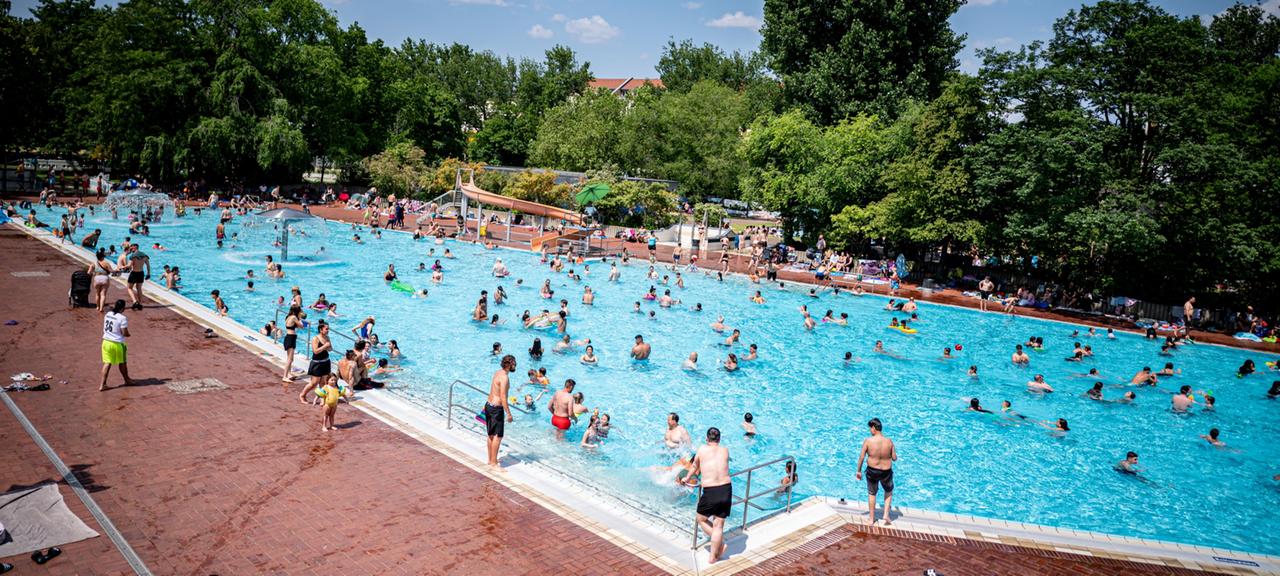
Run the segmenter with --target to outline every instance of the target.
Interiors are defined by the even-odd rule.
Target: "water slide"
[[[514,210],[530,215],[543,217],[555,220],[562,220],[579,226],[583,224],[582,216],[575,212],[556,207],[529,201],[515,199],[483,190],[471,183],[462,183],[460,189],[466,197],[479,203],[509,210]]]

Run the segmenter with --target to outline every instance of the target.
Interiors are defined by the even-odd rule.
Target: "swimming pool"
[[[1136,336],[1081,338],[1097,355],[1082,364],[1066,362],[1071,325],[922,304],[918,335],[884,329],[891,316],[880,297],[808,297],[797,285],[784,292],[731,277],[722,283],[696,272],[684,274],[686,287],[666,286],[643,278],[648,265],[633,261],[616,284],[606,282],[608,267],[595,262],[581,283],[551,272],[532,254],[449,242],[443,247],[394,232],[356,244],[347,225],[329,223],[328,263],[284,263],[288,277],[280,282],[261,277],[265,245],[219,251],[214,245],[215,213],[155,225],[143,245],[161,241],[168,251],[149,250],[157,279],[162,264],[182,266],[184,294],[208,306],[210,289],[220,289],[233,318],[255,329],[275,317],[275,300],[297,284],[309,305],[321,291],[341,306],[335,329],[345,332],[367,314],[378,316],[377,333],[397,340],[406,353],[405,372],[391,381],[404,392],[442,409],[450,382],[460,378],[483,388],[497,364],[488,351],[495,341],[519,360],[513,384],[531,367],[546,367],[556,390],[565,378],[575,378],[587,404],[610,414],[616,427],[601,450],[580,449],[581,425],[575,426],[565,443],[555,441],[542,397],[535,417],[518,414],[507,435],[533,457],[683,526],[690,519],[690,496],[651,468],[672,464],[673,456],[660,447],[667,412],[676,411],[697,441],[709,425],[721,428],[737,469],[787,453],[799,460],[799,495],[819,494],[865,500],[865,486],[852,478],[867,419],[878,416],[898,446],[896,505],[1268,553],[1280,552],[1280,536],[1270,529],[1280,492],[1271,476],[1280,472],[1280,404],[1265,399],[1269,373],[1236,379],[1235,368],[1246,358],[1263,359],[1261,354],[1212,346],[1186,346],[1169,359],[1158,355],[1158,347]],[[546,277],[570,304],[570,334],[592,339],[601,363],[593,368],[549,351],[539,363],[523,352],[537,335],[549,349],[555,334],[517,328],[520,311],[558,307],[539,297],[538,288]],[[1099,403],[1081,396],[1094,380],[1072,376],[1097,367],[1111,384],[1126,381],[1139,367],[1173,361],[1185,374],[1140,390],[1132,405]],[[718,314],[743,333],[743,344],[758,343],[761,358],[730,374],[713,367],[725,354],[721,335],[708,328]],[[1060,439],[1043,428],[965,412],[967,398],[977,396],[991,409],[1006,399],[1030,419],[1069,419],[1072,432]],[[1172,414],[1167,393],[1182,383],[1216,393],[1217,413]],[[468,322],[478,290],[505,286],[510,301],[489,309],[511,321],[496,328]],[[1046,352],[1032,352],[1031,369],[1016,368],[1007,361],[1014,345],[1034,334],[1045,337]],[[807,333],[797,310],[803,304],[818,317],[828,309],[849,314],[849,327],[824,324]],[[395,263],[403,281],[431,290],[424,300],[391,290],[381,279],[387,263]],[[1116,473],[1110,467],[1130,449],[1140,453],[1146,481]],[[685,301],[681,307],[666,310],[640,298],[652,283]],[[643,334],[655,349],[648,365],[633,365],[626,356],[635,334]],[[103,228],[102,245],[119,242],[129,231],[123,222],[107,223],[100,214],[86,226]],[[444,282],[436,287],[415,265],[439,258],[446,268]],[[1025,391],[1025,381],[1042,372],[1058,393],[1040,397]],[[745,440],[739,427],[744,412],[753,412],[761,436]],[[1216,426],[1231,449],[1214,449],[1198,437]],[[489,274],[495,257],[501,257],[514,274],[500,281]],[[693,350],[700,354],[702,370],[686,373],[679,365]],[[871,354],[875,339],[907,361]],[[579,304],[583,284],[597,291],[595,306]],[[964,345],[954,361],[939,359],[944,346]],[[257,291],[244,292],[247,269],[255,269]],[[763,306],[747,300],[758,287],[768,300]],[[849,350],[862,361],[846,367],[840,359]],[[965,375],[970,364],[980,369],[977,380]],[[56,222],[55,213],[40,209],[42,219]],[[635,301],[642,301],[643,315],[630,312]],[[1124,390],[1107,388],[1107,397],[1117,398]],[[439,257],[447,246],[458,258]],[[699,301],[704,312],[688,310]]]

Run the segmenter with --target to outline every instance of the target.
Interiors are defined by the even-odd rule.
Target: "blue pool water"
[[[276,316],[275,300],[297,284],[308,306],[321,291],[341,306],[335,328],[346,333],[364,315],[375,314],[382,339],[396,338],[406,354],[405,371],[390,382],[400,390],[442,410],[450,381],[460,378],[483,388],[497,366],[489,347],[497,341],[520,361],[512,383],[523,382],[528,367],[546,367],[555,388],[574,377],[589,406],[611,414],[615,428],[604,447],[591,452],[578,447],[583,425],[571,429],[568,443],[555,441],[542,398],[536,416],[519,414],[506,435],[528,455],[683,526],[690,519],[690,497],[651,469],[674,460],[660,445],[667,412],[676,411],[697,441],[711,425],[722,429],[736,469],[787,453],[799,460],[799,496],[817,494],[865,500],[865,485],[852,478],[867,419],[878,416],[898,448],[895,505],[1268,553],[1280,553],[1280,533],[1273,529],[1280,491],[1271,477],[1280,472],[1280,403],[1264,398],[1275,372],[1236,379],[1234,372],[1244,359],[1275,360],[1262,354],[1206,345],[1184,347],[1171,358],[1158,356],[1158,346],[1135,336],[1081,338],[1097,355],[1081,364],[1062,361],[1071,347],[1071,325],[920,304],[919,335],[906,335],[885,328],[891,316],[880,297],[825,296],[812,300],[799,285],[784,291],[733,278],[720,282],[699,272],[684,273],[686,288],[668,286],[684,304],[671,310],[643,301],[641,315],[630,310],[653,282],[644,278],[648,265],[634,260],[617,283],[607,283],[608,266],[595,262],[581,283],[551,272],[534,254],[414,240],[407,234],[360,232],[366,243],[355,245],[349,225],[329,223],[326,253],[334,263],[286,262],[283,282],[263,278],[263,255],[273,252],[269,246],[214,248],[215,213],[207,212],[154,228],[143,243],[162,242],[168,251],[149,251],[157,280],[163,263],[182,267],[184,293],[207,306],[211,289],[220,289],[235,319],[255,329]],[[587,368],[572,355],[549,353],[534,363],[525,352],[536,335],[550,349],[555,334],[518,328],[520,311],[558,307],[539,297],[538,288],[549,277],[559,297],[570,300],[570,335],[593,340],[601,364]],[[1108,384],[1124,383],[1143,365],[1158,367],[1172,360],[1184,374],[1138,390],[1134,405],[1093,402],[1081,396],[1094,380],[1073,376],[1098,367]],[[730,374],[714,367],[727,353],[709,325],[719,314],[743,333],[743,344],[758,343],[761,358]],[[966,412],[967,398],[977,396],[991,409],[1006,399],[1031,419],[1068,418],[1072,432],[1060,438],[1037,426]],[[1217,413],[1172,414],[1169,393],[1182,383],[1216,393]],[[511,300],[489,310],[511,321],[495,328],[468,322],[478,292],[504,286]],[[849,327],[825,324],[807,333],[797,309],[803,304],[818,317],[828,309],[849,314]],[[1032,335],[1045,337],[1046,352],[1033,352],[1030,370],[1011,366],[1012,347]],[[394,263],[404,281],[431,290],[426,300],[391,290],[381,279],[387,263]],[[1110,468],[1129,450],[1139,451],[1146,481],[1122,475]],[[647,366],[630,363],[627,353],[636,333],[653,344],[653,355]],[[119,242],[129,232],[123,223],[104,223],[101,214],[87,225],[104,228],[103,246]],[[439,258],[446,268],[444,284],[436,286],[416,266]],[[1025,382],[1041,372],[1058,393],[1042,396],[1026,392]],[[753,412],[761,436],[745,440],[739,427],[744,412]],[[1217,426],[1231,449],[1212,448],[1198,436]],[[496,256],[507,262],[513,276],[499,280],[489,274]],[[700,354],[702,370],[685,373],[679,365],[692,350]],[[877,338],[905,361],[871,353]],[[579,304],[584,284],[597,291],[595,306]],[[258,275],[256,292],[244,292],[246,269]],[[943,347],[963,345],[955,360],[940,360]],[[782,471],[774,468],[755,479],[775,485]],[[759,287],[769,302],[755,306],[747,298]],[[843,366],[843,352],[852,351],[862,362]],[[965,375],[971,363],[981,371],[977,380]],[[294,254],[314,253],[315,245],[299,246]],[[1108,387],[1106,397],[1118,398],[1125,390]],[[42,219],[57,222],[52,212],[41,210]],[[457,259],[439,257],[446,246]],[[526,386],[513,394],[539,393]],[[467,396],[478,409],[484,399]],[[697,301],[705,311],[688,310]]]

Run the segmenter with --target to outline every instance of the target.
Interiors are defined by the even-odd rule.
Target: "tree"
[[[745,167],[740,180],[744,200],[762,205],[768,210],[779,212],[782,221],[784,241],[790,241],[798,230],[812,231],[823,225],[822,214],[813,206],[819,203],[820,190],[814,188],[808,176],[818,163],[822,130],[811,122],[797,109],[778,116],[767,116],[758,118],[744,136],[738,150]]]
[[[699,82],[710,81],[735,90],[745,90],[751,85],[762,82],[774,82],[767,74],[763,58],[754,52],[743,54],[737,51],[727,54],[709,42],[697,47],[691,39],[678,42],[669,39],[655,68],[667,90],[675,92],[688,92]]]
[[[940,94],[945,76],[957,66],[956,57],[964,37],[951,31],[948,21],[964,0],[765,0],[761,49],[771,69],[780,74],[787,102],[811,109],[820,123],[829,124],[862,111],[894,118],[907,99],[929,100]]]
[[[676,195],[668,190],[660,184],[638,182],[631,179],[611,184],[611,192],[595,205],[602,221],[623,226],[656,229],[673,225],[677,219],[678,207]]]
[[[426,155],[423,150],[406,141],[402,141],[389,147],[384,151],[365,160],[365,164],[371,176],[373,184],[382,192],[405,196],[414,192],[426,185],[432,175],[424,162]]]
[[[605,164],[622,164],[624,160],[619,151],[619,140],[617,128],[622,125],[627,106],[623,98],[605,91],[594,91],[562,103],[546,113],[530,152],[530,163],[539,166],[567,170],[580,171]]]
[[[571,190],[569,186],[556,183],[556,173],[549,171],[538,171],[526,170],[516,175],[508,187],[505,195],[518,199],[530,201],[553,206],[567,207],[571,200]]]

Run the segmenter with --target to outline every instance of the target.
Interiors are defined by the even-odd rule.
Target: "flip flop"
[[[6,573],[12,570],[15,567],[11,564],[5,563],[0,563],[0,574]]]
[[[60,548],[56,547],[52,547],[47,551],[42,553],[38,550],[32,553],[31,559],[38,565],[42,565],[62,554]]]
[[[16,320],[7,320],[5,323],[6,326],[10,326],[17,325],[19,322]]]
[[[50,389],[50,385],[47,383],[42,383],[32,387],[26,389],[29,391],[46,391]]]

